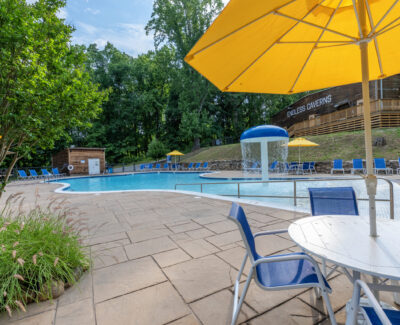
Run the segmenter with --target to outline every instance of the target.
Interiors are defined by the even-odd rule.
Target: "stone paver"
[[[45,207],[51,197],[67,198],[69,207],[80,211],[77,217],[86,217],[90,235],[83,241],[94,258],[94,265],[78,282],[55,301],[28,305],[27,313],[14,311],[12,320],[4,313],[0,314],[0,324],[29,325],[128,325],[132,324],[149,325],[202,325],[213,324],[224,325],[230,323],[233,298],[232,290],[245,250],[240,234],[234,223],[227,219],[231,203],[227,201],[166,192],[136,192],[77,195],[52,193],[58,184],[32,184],[18,185],[10,184],[4,198],[13,193],[25,192],[24,210],[34,206],[37,199]],[[243,325],[272,324],[315,324],[326,325],[330,323],[326,316],[326,309],[321,299],[316,299],[312,290],[307,289],[276,291],[264,291],[252,281],[239,318]],[[243,204],[253,232],[286,228],[295,220],[306,214],[260,206]],[[330,296],[339,324],[345,321],[344,305],[351,296],[351,285],[344,275],[336,271],[329,280],[334,292]],[[287,234],[260,237],[256,239],[257,251],[261,255],[278,254],[299,251]],[[393,297],[389,292],[381,296],[388,303],[393,304]],[[35,199],[36,188],[41,195]],[[247,274],[249,262],[244,269]]]
[[[190,309],[186,305],[174,289],[169,283],[163,283],[136,292],[103,302],[96,306],[97,322],[98,325],[115,325],[119,324],[130,325],[142,325],[146,324],[157,325],[161,325],[178,319],[190,313]]]

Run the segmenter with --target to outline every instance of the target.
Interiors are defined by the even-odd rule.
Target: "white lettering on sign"
[[[287,112],[287,117],[289,118],[293,116],[295,116],[306,111],[308,111],[319,107],[332,102],[332,95],[327,95],[327,96],[317,99],[311,102],[306,105],[299,106],[296,108],[292,109]]]

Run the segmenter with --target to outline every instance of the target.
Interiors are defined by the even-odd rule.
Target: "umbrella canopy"
[[[362,82],[367,172],[366,184],[369,197],[371,236],[377,236],[375,200],[377,181],[373,174],[369,87],[368,83],[370,79],[377,79],[400,73],[400,66],[397,61],[400,44],[400,1],[369,0],[253,0],[250,6],[247,0],[231,0],[220,15],[187,55],[185,61],[202,74],[222,91],[290,94],[292,93],[353,83]]]
[[[184,155],[184,154],[176,150],[173,151],[167,154],[167,156],[180,156]]]
[[[297,138],[291,141],[286,145],[289,147],[310,147],[319,146],[319,144],[317,144],[308,140],[304,138]]]

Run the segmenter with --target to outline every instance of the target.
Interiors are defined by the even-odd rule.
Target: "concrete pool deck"
[[[54,301],[28,305],[27,313],[16,313],[10,320],[5,313],[0,315],[0,324],[27,325],[127,325],[131,324],[144,325],[192,325],[197,324],[212,325],[229,324],[231,319],[233,283],[245,252],[237,226],[226,218],[231,202],[169,192],[138,192],[72,195],[68,194],[54,194],[57,184],[11,184],[6,189],[2,203],[12,193],[23,192],[26,207],[33,206],[36,200],[45,206],[52,197],[62,197],[68,200],[67,205],[80,211],[79,216],[86,217],[89,230],[85,243],[89,248],[94,261],[92,269],[84,275],[78,284],[67,290],[64,295]],[[312,290],[303,290],[267,292],[260,289],[252,282],[239,318],[239,324],[329,324],[322,300],[316,300]],[[251,205],[243,205],[253,231],[287,228],[291,222],[307,214]],[[335,272],[329,281],[334,290],[331,299],[338,322],[343,323],[345,316],[344,308],[352,293],[352,286],[343,274]],[[260,254],[266,255],[299,251],[287,235],[259,237],[256,243]],[[391,294],[382,294],[382,300],[394,304]]]

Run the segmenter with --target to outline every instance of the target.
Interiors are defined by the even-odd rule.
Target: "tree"
[[[85,57],[81,47],[69,45],[73,29],[56,16],[57,11],[66,4],[64,0],[39,0],[33,4],[28,4],[23,0],[3,0],[0,9],[0,133],[2,137],[0,141],[0,163],[7,163],[8,170],[3,183],[3,189],[12,170],[17,161],[31,153],[34,148],[46,149],[52,147],[57,139],[69,136],[67,129],[82,129],[90,126],[90,122],[101,110],[101,103],[106,99],[107,93],[98,91],[97,85],[93,84],[84,66]],[[5,160],[9,150],[14,153],[11,160]]]
[[[154,138],[150,144],[149,145],[147,155],[149,157],[151,157],[155,159],[158,159],[165,156],[168,151],[169,151],[163,143],[155,138]]]

